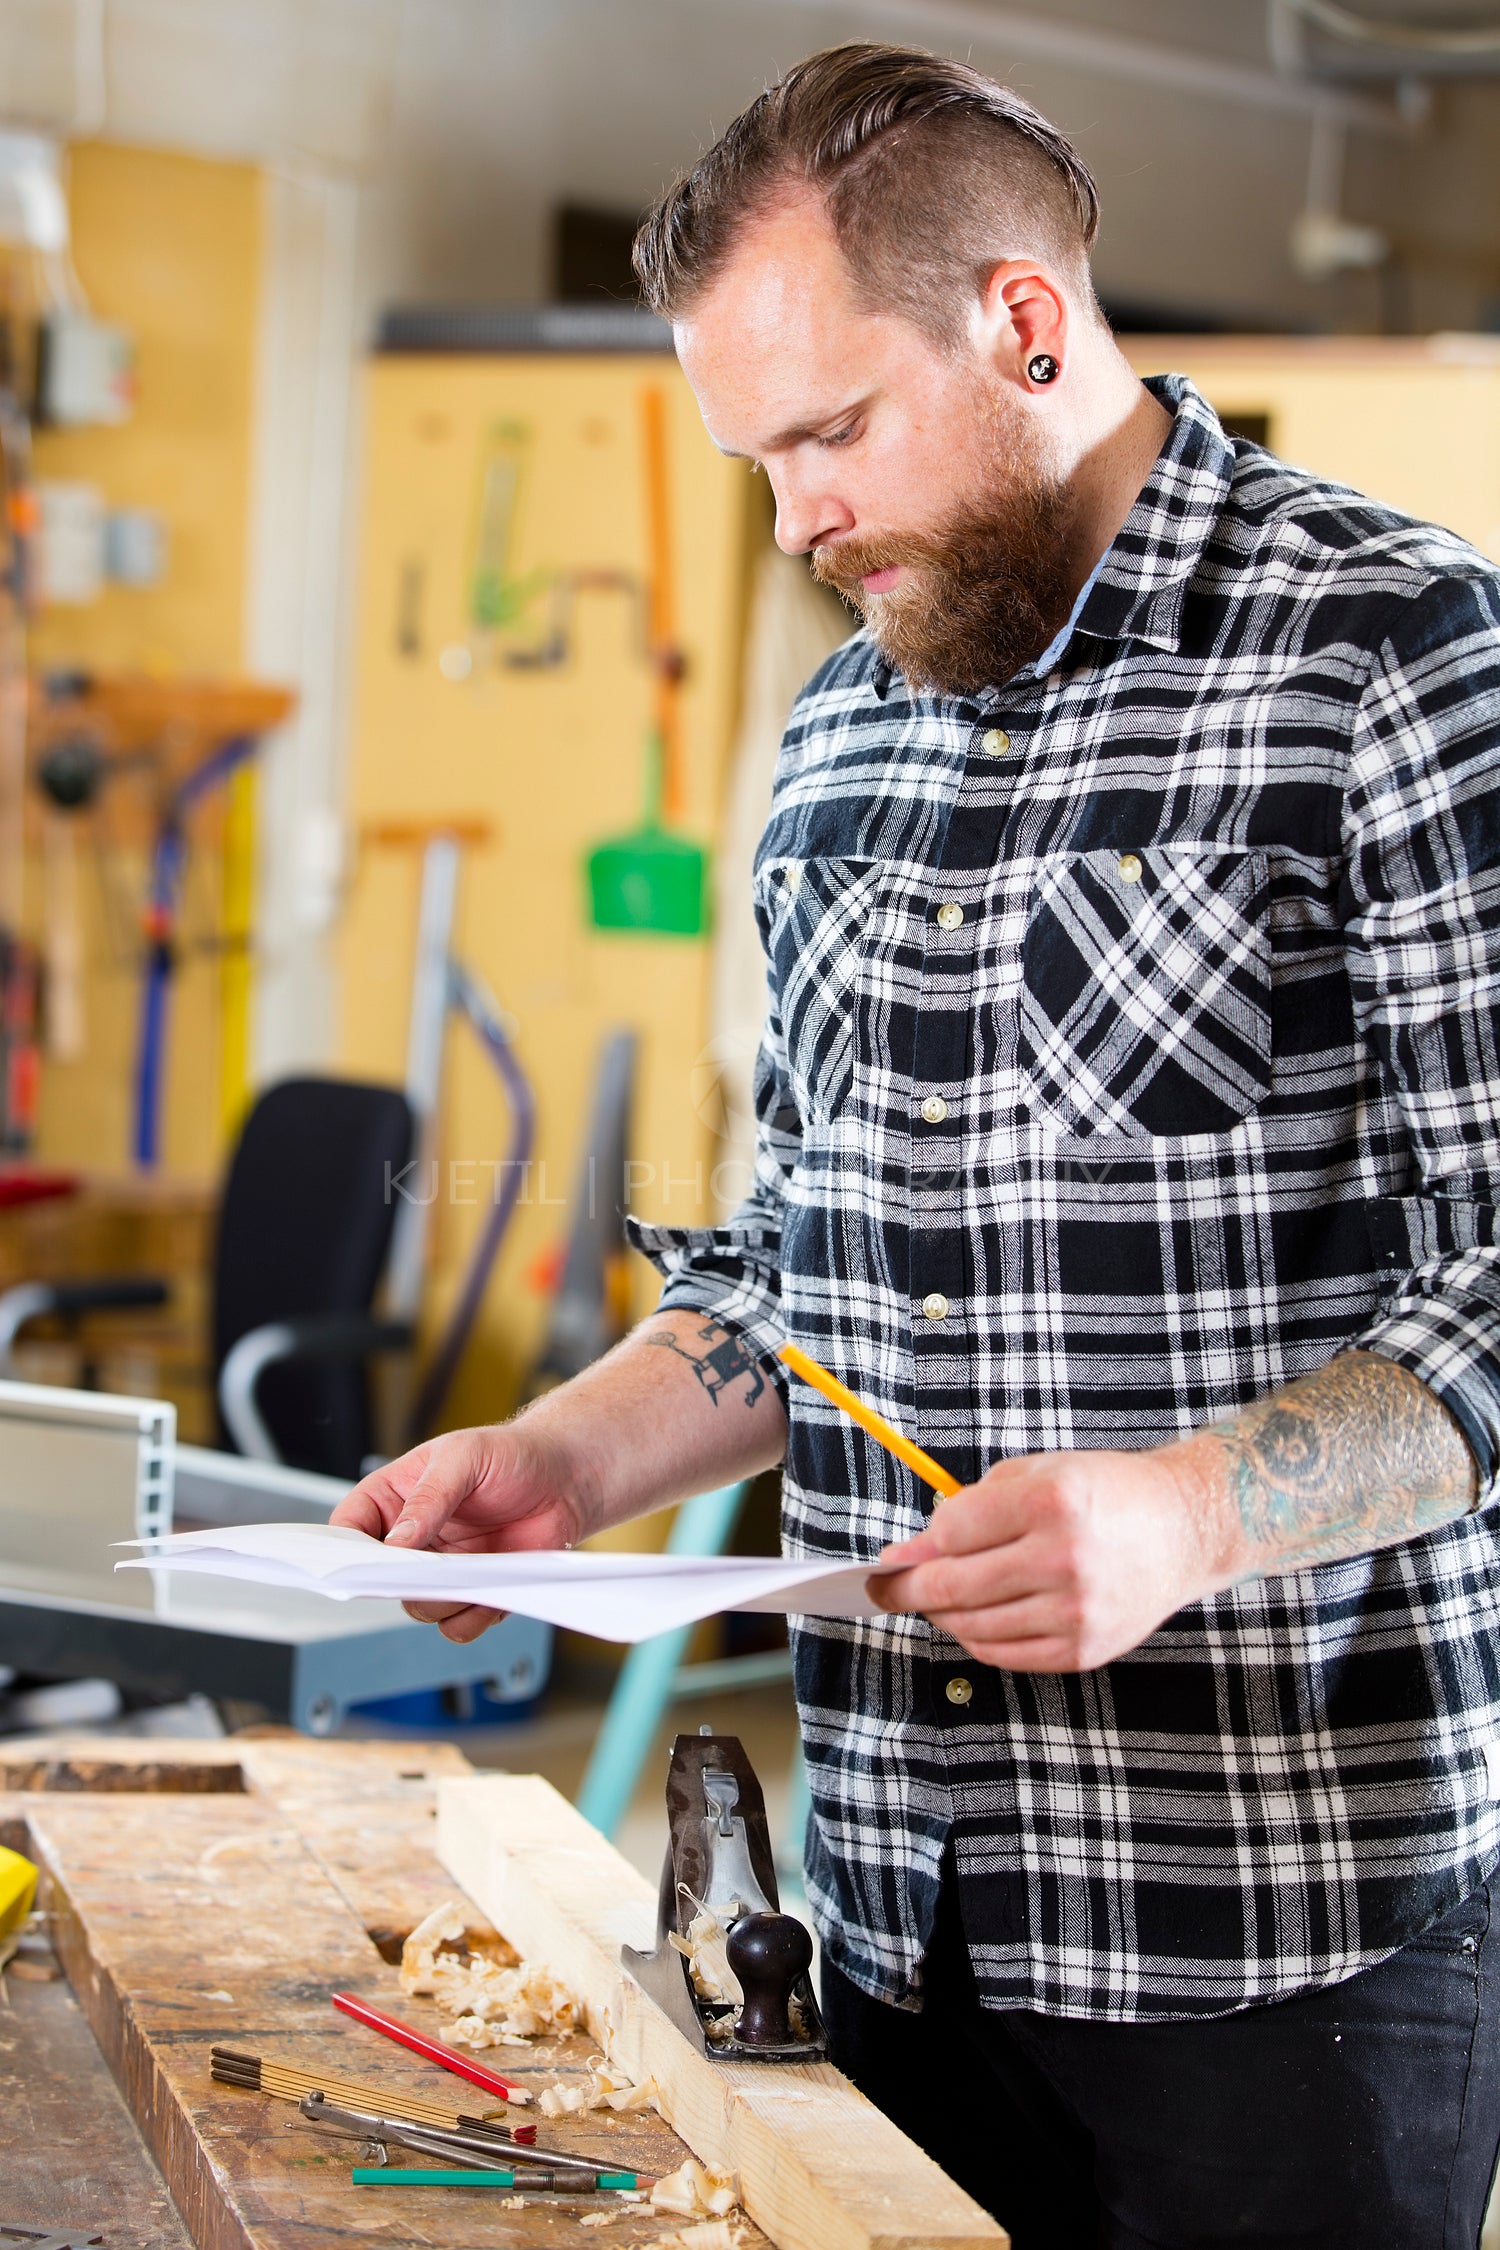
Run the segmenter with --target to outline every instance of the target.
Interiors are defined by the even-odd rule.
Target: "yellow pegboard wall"
[[[632,1204],[645,1215],[690,1223],[708,1218],[714,1141],[693,1100],[693,1069],[706,1041],[710,947],[701,939],[593,931],[586,920],[583,865],[590,846],[637,825],[642,804],[644,739],[657,707],[639,600],[607,580],[644,581],[649,562],[641,393],[652,385],[664,394],[678,638],[688,661],[681,692],[681,831],[711,844],[717,823],[738,694],[749,473],[712,448],[685,382],[669,358],[408,357],[377,360],[370,374],[351,819],[363,842],[341,948],[341,1067],[396,1083],[402,1076],[419,874],[418,852],[367,841],[382,822],[479,821],[490,835],[465,850],[457,946],[515,1018],[517,1051],[538,1092],[537,1157],[446,1420],[485,1419],[507,1408],[541,1341],[547,1305],[528,1278],[567,1228],[596,1062],[609,1031],[633,1025],[640,1039],[631,1167]],[[480,1224],[506,1137],[504,1105],[491,1069],[461,1029],[449,1036],[428,1326],[445,1312]],[[505,568],[520,605],[494,629],[475,622],[475,562],[495,563],[494,514],[512,485]],[[566,662],[527,670],[506,665],[503,654],[541,647],[555,614],[545,586],[560,573],[594,577],[573,598]],[[638,1310],[655,1294],[642,1266]]]
[[[1122,337],[1122,347],[1139,374],[1176,370],[1187,374],[1222,415],[1266,417],[1269,447],[1283,459],[1459,533],[1493,558],[1500,559],[1500,337],[1468,336],[1414,338]]]

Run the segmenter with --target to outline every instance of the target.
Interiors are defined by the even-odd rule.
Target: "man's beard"
[[[812,551],[813,576],[838,591],[863,616],[884,656],[915,690],[946,696],[972,695],[1003,682],[1046,648],[1068,617],[1072,593],[1069,557],[1072,511],[1066,486],[1050,471],[1033,432],[1018,412],[990,401],[997,422],[983,489],[934,530],[897,534],[854,534]],[[863,577],[898,564],[910,573],[888,593],[868,593]]]

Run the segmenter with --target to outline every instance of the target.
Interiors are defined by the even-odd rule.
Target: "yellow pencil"
[[[941,1467],[933,1459],[794,1344],[786,1344],[778,1355],[791,1371],[820,1392],[934,1489],[940,1500],[961,1490],[960,1482]]]

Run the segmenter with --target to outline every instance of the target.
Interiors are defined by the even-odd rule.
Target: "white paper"
[[[315,1592],[340,1601],[373,1596],[423,1602],[461,1601],[513,1612],[602,1638],[630,1644],[730,1609],[852,1618],[879,1614],[866,1589],[871,1564],[818,1563],[791,1557],[714,1557],[593,1550],[479,1554],[393,1548],[353,1528],[329,1525],[261,1523],[172,1534],[140,1545],[148,1551],[116,1565],[117,1569],[164,1569]]]

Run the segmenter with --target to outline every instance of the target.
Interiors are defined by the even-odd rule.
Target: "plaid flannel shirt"
[[[1461,541],[1229,439],[1193,386],[1173,376],[1151,385],[1175,416],[1164,450],[1060,648],[974,699],[915,697],[859,633],[808,684],[790,719],[755,884],[770,977],[754,1192],[722,1227],[635,1230],[669,1278],[662,1300],[737,1327],[765,1354],[795,1338],[966,1482],[1004,1455],[1170,1442],[1357,1346],[1410,1368],[1458,1417],[1482,1468],[1479,1511],[1386,1551],[1248,1583],[1177,1612],[1132,1655],[1083,1676],[988,1670],[921,1617],[796,1624],[794,1664],[813,1794],[809,1891],[829,1955],[866,1991],[914,2007],[947,1845],[984,2003],[1120,2021],[1215,2014],[1344,1978],[1392,1951],[1477,1884],[1500,1856],[1499,1451],[1500,1447],[1500,573]],[[792,1552],[864,1559],[928,1520],[927,1489],[801,1385],[790,1396],[783,1527]]]

